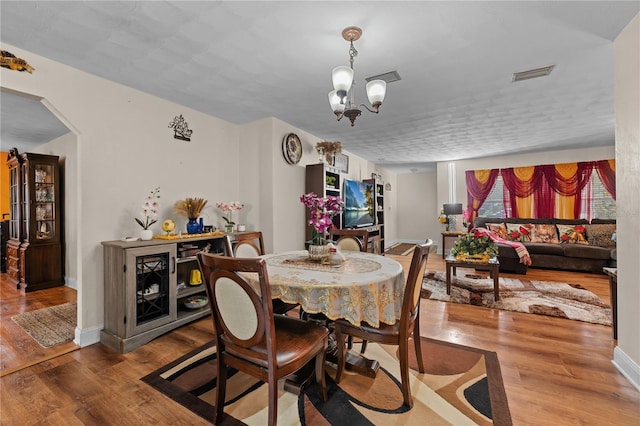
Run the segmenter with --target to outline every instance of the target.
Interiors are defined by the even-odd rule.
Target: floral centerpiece
[[[175,212],[180,215],[188,218],[187,231],[190,234],[194,234],[202,232],[198,223],[197,220],[207,203],[207,200],[200,198],[191,198],[191,197],[176,202],[174,206]]]
[[[450,253],[459,260],[482,263],[487,263],[490,259],[498,254],[498,247],[489,236],[479,232],[474,229],[469,233],[461,235],[454,245]]]
[[[326,231],[334,225],[332,220],[334,216],[341,213],[343,208],[344,203],[340,197],[335,196],[319,197],[314,192],[301,195],[300,200],[306,207],[310,209],[310,218],[307,225],[312,226],[312,238],[309,245],[310,252],[312,246],[326,246]]]
[[[232,221],[232,217],[231,216],[233,211],[237,211],[241,210],[245,205],[237,201],[233,201],[231,202],[223,202],[217,203],[217,207],[224,212],[226,216],[222,217],[226,224],[227,232],[233,232],[233,227],[236,223]]]
[[[160,198],[159,191],[161,190],[157,187],[147,195],[142,207],[142,217],[135,217],[135,221],[142,227],[143,231],[149,231],[141,233],[141,238],[150,240],[153,234],[149,227],[157,222],[158,204],[156,200]]]

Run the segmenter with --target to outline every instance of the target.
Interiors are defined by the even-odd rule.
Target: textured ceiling
[[[434,162],[513,153],[614,145],[613,76],[613,40],[640,9],[640,1],[468,2],[267,2],[114,2],[15,2],[1,1],[1,41],[103,77],[238,124],[273,116],[324,139],[341,141],[348,151],[397,172],[429,170]],[[341,38],[342,29],[351,25],[361,26],[364,36],[354,44],[359,53],[355,63],[357,102],[365,102],[364,77],[396,70],[403,80],[388,84],[387,96],[378,116],[364,111],[352,129],[346,119],[338,123],[328,106],[327,94],[331,89],[330,72],[333,67],[348,64],[348,43]],[[511,83],[512,73],[549,65],[556,65],[549,77]],[[2,134],[4,146],[5,127],[13,123],[6,93],[2,94]]]

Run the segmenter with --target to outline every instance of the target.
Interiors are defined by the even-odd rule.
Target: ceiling
[[[325,140],[340,140],[347,151],[399,173],[433,170],[435,162],[506,154],[614,145],[613,67],[613,40],[640,9],[640,1],[462,2],[453,1],[371,2],[263,1],[259,2],[115,1],[102,2],[4,1],[0,2],[1,41],[85,71],[238,124],[273,116]],[[343,28],[353,25],[363,28],[363,36],[354,44],[360,55],[355,59],[356,102],[367,103],[363,85],[366,77],[396,70],[402,80],[388,84],[387,95],[378,115],[364,111],[352,128],[346,118],[338,123],[329,106],[327,94],[331,89],[330,71],[335,66],[348,64],[348,43],[340,37]],[[47,132],[45,128],[33,129],[35,122],[46,128],[47,119],[28,120],[26,129],[10,129],[33,104],[2,92],[2,142],[5,149],[5,131]],[[555,64],[550,76],[512,83],[512,73]],[[60,132],[61,123],[51,115],[54,131]]]

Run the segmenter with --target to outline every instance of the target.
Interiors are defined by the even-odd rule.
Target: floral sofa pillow
[[[530,231],[530,241],[536,243],[559,243],[558,235],[555,224],[534,224]]]
[[[504,239],[508,239],[507,229],[504,223],[487,223],[486,225],[487,229],[496,233],[500,238]]]
[[[558,224],[557,226],[560,239],[560,243],[577,244],[581,244],[588,245],[589,243],[585,234],[586,229],[584,225],[562,225]]]
[[[613,234],[616,230],[616,224],[591,224],[589,225],[585,225],[587,239],[589,244],[606,248],[616,248],[616,243],[611,239]]]
[[[520,224],[506,223],[508,239],[513,241],[526,242],[530,242],[531,240],[530,236],[533,225],[529,224]]]

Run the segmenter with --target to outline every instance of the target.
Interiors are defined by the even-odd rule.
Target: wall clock
[[[293,133],[288,133],[284,138],[282,143],[282,147],[283,155],[287,163],[292,165],[297,164],[300,160],[302,156],[302,147],[301,142],[298,136]]]

